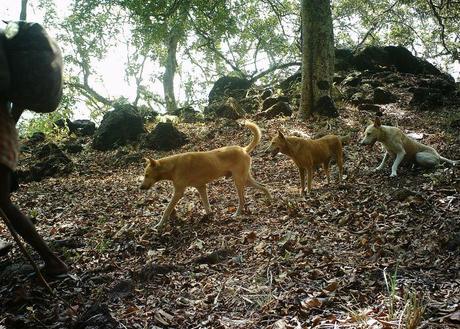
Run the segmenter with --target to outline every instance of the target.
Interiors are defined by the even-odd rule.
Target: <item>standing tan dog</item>
[[[258,126],[251,122],[246,122],[245,126],[251,130],[254,136],[252,141],[246,147],[236,146],[228,146],[204,152],[189,152],[166,157],[158,160],[147,158],[144,179],[140,189],[149,189],[157,182],[163,180],[171,180],[174,187],[174,194],[163,215],[156,227],[160,229],[166,224],[176,204],[182,197],[187,186],[195,187],[199,193],[204,207],[207,214],[211,213],[207,195],[206,184],[223,176],[229,177],[232,176],[238,193],[239,203],[235,216],[241,215],[245,204],[244,193],[245,186],[250,186],[258,189],[264,192],[267,198],[271,199],[270,193],[266,187],[255,180],[252,176],[250,171],[251,167],[251,158],[249,154],[259,143],[261,138],[261,132]]]
[[[380,119],[376,118],[373,123],[368,126],[364,132],[364,136],[361,142],[362,145],[372,145],[377,141],[383,144],[386,151],[381,163],[374,171],[382,170],[386,161],[390,155],[395,157],[390,177],[397,176],[397,170],[400,164],[403,159],[411,163],[416,163],[421,166],[431,168],[436,166],[442,161],[455,165],[459,163],[460,161],[456,161],[445,158],[439,155],[435,149],[429,146],[422,144],[403,133],[399,128],[390,126],[381,125]]]
[[[272,139],[269,149],[273,157],[280,152],[290,157],[298,167],[301,183],[301,187],[300,192],[303,197],[305,194],[305,170],[307,173],[307,191],[311,193],[311,188],[313,171],[318,167],[322,165],[326,174],[328,185],[330,181],[329,165],[331,160],[335,159],[337,163],[339,171],[338,181],[342,181],[343,167],[343,156],[342,141],[346,141],[350,137],[341,137],[334,135],[327,135],[318,139],[306,139],[294,136],[286,137],[279,131],[277,136]]]

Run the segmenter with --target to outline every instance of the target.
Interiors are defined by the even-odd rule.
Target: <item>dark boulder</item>
[[[334,102],[330,96],[323,96],[318,99],[318,100],[316,105],[313,111],[321,115],[329,117],[338,117],[339,115],[337,108]]]
[[[401,46],[391,46],[381,47],[371,46],[364,49],[356,55],[354,57],[353,61],[355,67],[359,70],[367,70],[378,71],[392,69],[402,73],[423,74],[443,75],[435,66],[428,62],[415,56],[407,49]]]
[[[64,143],[63,147],[65,151],[71,154],[74,154],[79,153],[83,151],[83,146],[80,144],[76,142],[69,142],[71,141]]]
[[[448,94],[452,93],[456,91],[456,86],[455,81],[452,77],[447,75],[444,75],[439,77],[431,76],[423,77],[419,82],[419,86],[422,87],[427,88],[434,89],[444,94]]]
[[[243,114],[246,113],[254,113],[258,111],[259,109],[260,103],[258,97],[247,97],[242,99],[238,102],[240,103]]]
[[[95,133],[92,146],[95,149],[104,151],[117,148],[119,146],[125,145],[130,142],[137,140],[141,134],[145,132],[143,124],[143,119],[137,113],[131,105],[118,105],[111,111],[106,113],[103,118],[101,124]]]
[[[270,119],[274,118],[278,116],[291,116],[292,114],[292,109],[288,102],[279,101],[266,110],[261,112],[257,113],[255,117],[258,118],[263,118]]]
[[[349,49],[335,49],[335,71],[346,71],[352,69],[353,65],[353,51]]]
[[[277,96],[273,97],[270,97],[265,99],[262,104],[262,111],[265,111],[274,105],[279,102],[284,102],[289,103],[289,97],[285,96]]]
[[[343,86],[350,87],[356,87],[362,83],[362,80],[361,73],[357,72],[353,72],[347,76],[341,81],[341,85]]]
[[[42,132],[35,132],[28,138],[27,143],[27,145],[35,145],[45,141],[46,137],[44,133]]]
[[[59,128],[63,128],[67,127],[71,124],[71,120],[66,118],[66,119],[61,118],[55,121],[54,120],[54,125]]]
[[[260,96],[262,100],[264,100],[269,97],[273,95],[273,90],[269,88],[267,89],[266,89],[262,92],[261,96]]]
[[[413,95],[411,100],[409,104],[421,110],[426,111],[434,110],[440,106],[444,104],[444,98],[441,90],[422,87],[410,88]]]
[[[283,91],[285,94],[290,92],[297,84],[301,82],[301,73],[302,72],[298,71],[281,82],[279,84],[277,87],[278,87],[283,90]]]
[[[218,79],[215,83],[209,94],[208,100],[210,104],[221,101],[229,97],[233,97],[237,99],[245,98],[247,91],[252,84],[252,82],[246,79],[235,77],[225,76]]]
[[[396,102],[397,99],[395,95],[394,95],[390,92],[389,91],[379,87],[379,88],[374,89],[373,96],[373,103],[378,104],[387,104]]]
[[[371,97],[367,91],[364,91],[360,90],[352,95],[349,99],[352,104],[357,105],[364,104],[373,103],[373,101]]]
[[[69,119],[62,119],[62,118],[55,121],[54,125],[59,128],[63,128],[67,127],[69,131],[69,134],[74,134],[78,136],[92,136],[96,130],[96,126],[95,123],[89,120],[85,119],[81,119],[72,121]]]
[[[45,144],[36,151],[27,169],[18,171],[18,176],[20,181],[40,181],[47,177],[64,175],[73,171],[73,163],[61,150],[56,144],[52,143]]]
[[[343,74],[334,73],[333,82],[333,83],[338,84],[342,83],[346,77],[347,76],[341,75]]]
[[[69,126],[69,132],[74,134],[78,136],[93,136],[96,130],[96,126],[95,123],[89,120],[83,119],[79,119],[81,120],[75,120],[70,122]]]
[[[200,117],[199,116],[199,112],[195,110],[192,106],[186,106],[184,107],[178,108],[173,114],[181,118],[184,122],[189,123],[193,123],[198,121]]]
[[[224,101],[214,103],[206,107],[203,112],[207,116],[209,116],[221,118],[225,118],[235,120],[243,117],[245,113],[238,101],[234,97],[230,97]]]
[[[140,147],[156,150],[165,151],[169,151],[180,147],[188,143],[188,139],[186,135],[178,130],[171,122],[160,123],[155,127],[153,131],[146,135]]]
[[[382,108],[378,105],[374,104],[359,104],[358,106],[358,110],[363,111],[367,111],[371,112],[380,113],[382,112]]]
[[[137,107],[137,113],[143,118],[144,122],[149,121],[151,121],[158,117],[160,114],[156,111],[151,108],[151,107],[143,105]]]

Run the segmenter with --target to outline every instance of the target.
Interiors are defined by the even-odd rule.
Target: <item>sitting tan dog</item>
[[[280,152],[290,157],[297,166],[300,174],[301,187],[300,192],[303,197],[305,194],[305,170],[307,173],[307,191],[311,193],[311,188],[313,171],[318,167],[322,165],[326,174],[328,185],[330,182],[329,164],[331,160],[335,159],[338,166],[339,172],[338,182],[342,181],[343,167],[343,157],[342,140],[345,141],[350,137],[341,137],[334,135],[327,135],[318,139],[306,139],[294,136],[286,137],[280,131],[271,141],[269,149],[273,157]]]
[[[380,119],[376,118],[373,123],[368,126],[364,132],[364,136],[361,142],[362,145],[372,145],[377,141],[383,144],[386,151],[381,163],[375,170],[382,170],[386,161],[390,155],[395,157],[390,177],[397,176],[397,170],[402,160],[408,161],[410,163],[415,163],[423,167],[431,168],[437,166],[442,161],[455,165],[459,163],[459,161],[450,160],[439,155],[435,149],[418,142],[405,134],[398,128],[390,126],[381,125]]]
[[[249,154],[259,143],[261,138],[261,132],[258,126],[251,122],[246,122],[245,126],[251,130],[254,136],[250,144],[244,147],[238,146],[228,146],[204,152],[189,152],[170,156],[157,160],[150,158],[146,159],[147,164],[145,170],[144,179],[140,189],[149,189],[157,182],[161,180],[171,180],[174,187],[174,194],[163,215],[156,227],[160,229],[166,224],[176,204],[182,197],[187,186],[195,187],[199,193],[204,207],[207,214],[211,213],[207,195],[206,184],[212,181],[224,176],[233,178],[238,193],[239,203],[235,216],[241,215],[245,204],[244,193],[245,186],[250,186],[258,189],[264,192],[267,197],[271,199],[270,193],[266,187],[255,180],[251,174],[251,158]]]

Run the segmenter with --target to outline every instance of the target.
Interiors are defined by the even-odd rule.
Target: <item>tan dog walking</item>
[[[298,167],[301,182],[300,191],[302,196],[305,195],[305,172],[307,175],[307,191],[311,193],[313,171],[319,166],[323,166],[327,179],[328,185],[330,182],[330,176],[329,169],[331,160],[335,159],[337,163],[339,171],[338,181],[341,182],[343,173],[343,155],[342,142],[350,137],[342,137],[334,135],[327,135],[318,139],[306,139],[294,136],[286,137],[280,132],[272,140],[269,149],[273,157],[280,152],[290,157]]]
[[[211,213],[210,206],[208,200],[206,184],[212,181],[224,176],[233,178],[237,191],[239,199],[239,203],[235,216],[241,215],[245,205],[244,188],[248,185],[264,192],[267,198],[271,199],[270,193],[266,187],[255,180],[251,174],[251,158],[249,154],[259,143],[261,138],[261,132],[258,126],[251,122],[246,122],[245,126],[251,130],[254,136],[252,141],[247,146],[243,147],[237,145],[224,147],[204,152],[189,152],[170,156],[157,160],[150,158],[146,159],[147,164],[145,170],[144,179],[140,189],[148,189],[153,186],[156,182],[163,180],[168,180],[172,181],[174,188],[174,194],[165,211],[160,221],[155,227],[162,228],[167,222],[175,206],[182,197],[187,186],[195,187],[198,191],[207,215]]]

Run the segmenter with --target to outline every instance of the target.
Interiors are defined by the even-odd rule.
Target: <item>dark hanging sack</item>
[[[40,24],[22,21],[17,22],[9,22],[4,31],[0,31],[0,98],[12,102],[16,107],[42,113],[48,113],[56,110],[62,97],[63,78],[62,73],[63,62],[61,52],[56,42],[51,38]]]

